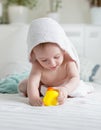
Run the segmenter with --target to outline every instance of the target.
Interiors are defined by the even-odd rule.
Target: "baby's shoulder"
[[[74,66],[76,66],[76,62],[73,60],[69,60],[69,61],[64,63],[64,65],[66,68],[70,68]]]
[[[32,69],[37,70],[43,71],[42,70],[42,68],[40,64],[36,61],[34,61],[32,65]]]

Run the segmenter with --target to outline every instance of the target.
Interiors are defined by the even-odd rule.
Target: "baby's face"
[[[63,51],[55,44],[47,44],[46,46],[42,48],[38,47],[37,46],[34,50],[35,56],[37,60],[43,68],[51,70],[55,70],[63,63],[64,57]]]

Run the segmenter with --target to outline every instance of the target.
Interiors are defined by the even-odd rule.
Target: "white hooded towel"
[[[29,57],[30,57],[32,49],[36,46],[41,43],[49,42],[53,43],[57,43],[60,47],[68,53],[71,58],[72,59],[76,62],[78,70],[80,73],[80,68],[79,59],[76,51],[73,45],[69,39],[66,35],[62,27],[54,20],[50,18],[39,18],[34,20],[33,20],[31,24],[29,29],[27,42],[28,44],[28,53]],[[84,96],[89,92],[93,90],[92,86],[89,86],[88,84],[89,89],[86,87],[88,86],[84,84],[86,83],[80,82],[80,86],[78,88],[82,87],[84,89],[79,89],[79,95],[76,91],[71,94],[73,96]],[[80,90],[82,90],[81,94],[80,95]],[[84,94],[83,92],[84,90]]]

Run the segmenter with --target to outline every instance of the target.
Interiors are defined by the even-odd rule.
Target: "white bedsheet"
[[[101,130],[101,86],[99,85],[94,84],[95,91],[93,94],[89,94],[87,97],[81,98],[71,98],[67,99],[67,101],[64,105],[52,107],[36,107],[30,106],[28,102],[28,98],[23,97],[18,95],[19,94],[0,94],[0,130]]]

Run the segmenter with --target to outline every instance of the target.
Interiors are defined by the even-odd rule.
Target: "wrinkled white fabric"
[[[67,96],[76,97],[83,97],[87,96],[87,94],[94,92],[94,88],[92,84],[90,83],[85,83],[82,81],[80,81],[80,83],[78,87],[76,88],[78,89],[76,89],[71,93]],[[41,94],[44,96],[47,90],[47,89],[43,84],[41,87]]]

